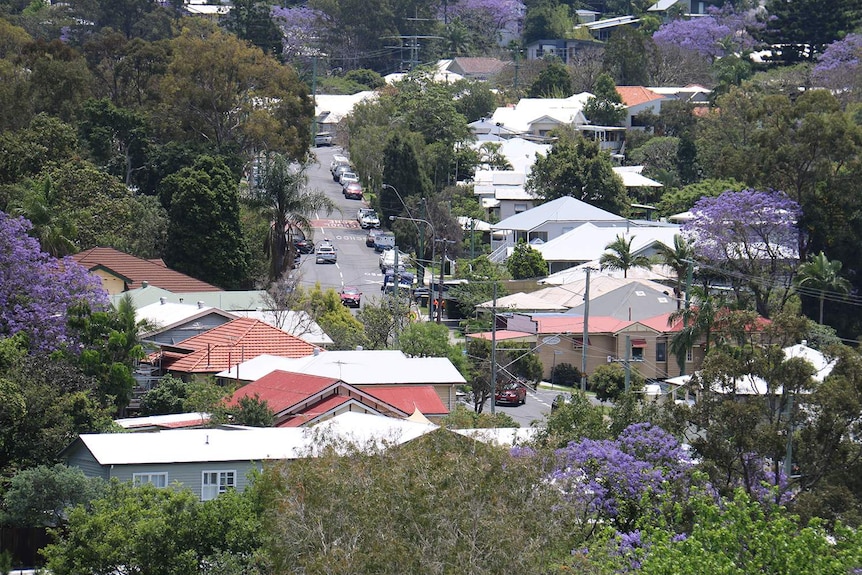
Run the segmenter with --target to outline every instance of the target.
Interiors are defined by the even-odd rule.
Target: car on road
[[[361,228],[365,229],[372,228],[380,228],[380,221],[374,209],[368,208],[360,208],[357,213],[357,220],[359,223]]]
[[[409,262],[409,255],[394,249],[383,250],[379,258],[379,268],[383,274],[387,268],[396,268],[396,256],[397,258],[397,264],[399,268],[403,268],[407,266]]]
[[[304,238],[294,238],[293,242],[297,253],[302,254],[311,254],[314,250],[314,244],[311,240]]]
[[[376,236],[374,246],[376,252],[382,252],[393,249],[395,246],[395,235],[391,232],[385,232]]]
[[[551,407],[552,411],[556,410],[568,403],[572,403],[572,398],[571,394],[568,393],[564,394],[559,394],[553,399]]]
[[[316,264],[325,263],[337,263],[337,252],[334,246],[328,242],[324,242],[317,246],[315,253]]]
[[[331,146],[333,140],[332,135],[328,132],[321,132],[316,134],[314,138],[314,144],[316,147],[327,146]]]
[[[521,405],[525,404],[527,392],[526,388],[523,384],[516,382],[512,382],[498,387],[495,393],[495,404],[504,404]]]
[[[361,184],[358,182],[351,182],[347,185],[343,187],[343,194],[345,198],[350,199],[363,200],[363,190]]]
[[[338,182],[344,187],[353,182],[358,182],[359,178],[357,174],[352,171],[346,170],[340,172]]]
[[[336,169],[340,166],[350,167],[350,160],[346,156],[339,154],[335,154],[330,164],[330,172],[334,176]]]
[[[362,294],[357,287],[350,286],[344,286],[339,293],[342,304],[349,307],[359,308],[361,303],[361,298]]]
[[[378,229],[374,228],[370,228],[367,234],[365,239],[365,243],[367,247],[374,247],[375,243],[376,237],[384,232]]]
[[[348,172],[353,172],[349,164],[339,164],[332,170],[333,181],[340,182],[341,177],[343,173]]]

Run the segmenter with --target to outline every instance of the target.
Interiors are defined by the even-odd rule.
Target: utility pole
[[[627,334],[625,337],[625,373],[624,388],[625,392],[629,391],[631,383],[631,362],[630,364],[631,356],[631,336]]]
[[[496,401],[495,397],[497,381],[496,341],[496,323],[497,289],[497,282],[493,281],[492,316],[491,341],[491,390],[490,394],[491,404],[491,414],[495,416],[495,411]]]
[[[685,313],[683,315],[683,328],[687,327],[687,318],[691,303],[691,287],[693,279],[693,271],[694,263],[687,259],[687,268],[686,286],[685,295]],[[682,362],[681,371],[681,376],[686,374],[686,363],[685,358]]]
[[[401,319],[400,314],[400,282],[401,276],[399,268],[399,261],[397,244],[393,244],[394,256],[394,264],[393,275],[394,281],[393,292],[394,298],[393,303],[394,329],[393,340],[396,347],[399,345],[399,335]]]
[[[438,301],[436,313],[436,323],[442,323],[443,292],[445,267],[448,245],[456,243],[454,241],[445,239],[434,240],[443,243],[443,251],[441,261],[440,275],[438,282],[438,288],[437,301]]]
[[[424,286],[425,266],[425,226],[419,226],[419,245],[417,262],[418,284],[420,286]],[[420,207],[421,211],[420,220],[425,221],[427,220],[426,209],[426,202],[425,198],[422,198]]]
[[[475,218],[471,218],[471,235],[470,240],[471,256],[471,260],[475,260]]]
[[[590,301],[589,296],[590,274],[593,268],[587,267],[585,269],[585,279],[586,277],[584,296],[585,302],[583,322],[582,361],[581,392],[586,392],[587,357],[588,349],[588,335],[589,303]]]

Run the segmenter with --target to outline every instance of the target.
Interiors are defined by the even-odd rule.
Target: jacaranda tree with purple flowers
[[[692,485],[691,472],[693,466],[687,453],[675,437],[661,428],[648,423],[638,423],[626,427],[616,440],[600,440],[584,439],[572,442],[566,447],[557,451],[558,467],[552,478],[570,497],[573,502],[582,505],[621,531],[630,532],[642,517],[661,515],[663,499],[670,494],[685,495]]]
[[[108,307],[107,296],[98,278],[70,258],[63,259],[62,263],[41,251],[38,241],[28,235],[31,225],[28,220],[0,212],[0,339],[20,333],[26,334],[31,352],[49,352],[64,348],[74,351],[77,343],[74,334],[66,327],[67,310],[81,303],[93,310],[102,310]]]
[[[692,241],[698,258],[715,271],[725,273],[740,303],[746,303],[749,293],[753,297],[756,311],[765,318],[782,308],[790,294],[794,269],[798,261],[798,233],[796,225],[801,213],[799,205],[780,191],[747,189],[738,192],[728,191],[715,198],[707,197],[700,199],[691,210],[695,217],[683,226],[683,236]]]
[[[754,46],[755,41],[748,31],[751,27],[756,25],[753,17],[737,13],[729,5],[723,9],[711,8],[706,16],[688,19],[675,19],[661,26],[653,35],[653,39],[658,46],[674,46],[695,52],[712,60],[728,55],[749,50]]]
[[[831,43],[818,57],[818,62],[813,70],[812,77],[817,84],[833,91],[835,95],[845,101],[857,101],[862,87],[862,68],[859,63],[862,59],[862,34],[849,34],[841,40]]]

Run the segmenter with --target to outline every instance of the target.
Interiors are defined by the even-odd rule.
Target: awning
[[[643,347],[647,344],[645,339],[632,339],[631,342],[631,346],[634,347]]]

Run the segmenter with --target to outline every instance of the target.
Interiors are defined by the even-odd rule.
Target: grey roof
[[[676,311],[677,305],[671,288],[661,291],[650,288],[639,282],[634,282],[616,289],[595,298],[590,297],[590,315],[610,317],[622,320],[639,321]],[[584,304],[569,309],[566,314],[582,316],[584,312]]]
[[[570,196],[565,196],[545,203],[505,219],[493,226],[493,230],[510,230],[527,231],[532,230],[547,222],[581,222],[614,221],[624,222],[625,218],[606,211]]]
[[[266,291],[260,290],[234,291],[194,292],[173,292],[150,285],[111,296],[112,303],[116,306],[120,300],[127,294],[131,296],[132,302],[137,309],[159,302],[162,297],[166,298],[166,302],[194,304],[202,301],[204,306],[214,307],[224,311],[232,311],[265,309],[270,306],[264,301]]]

